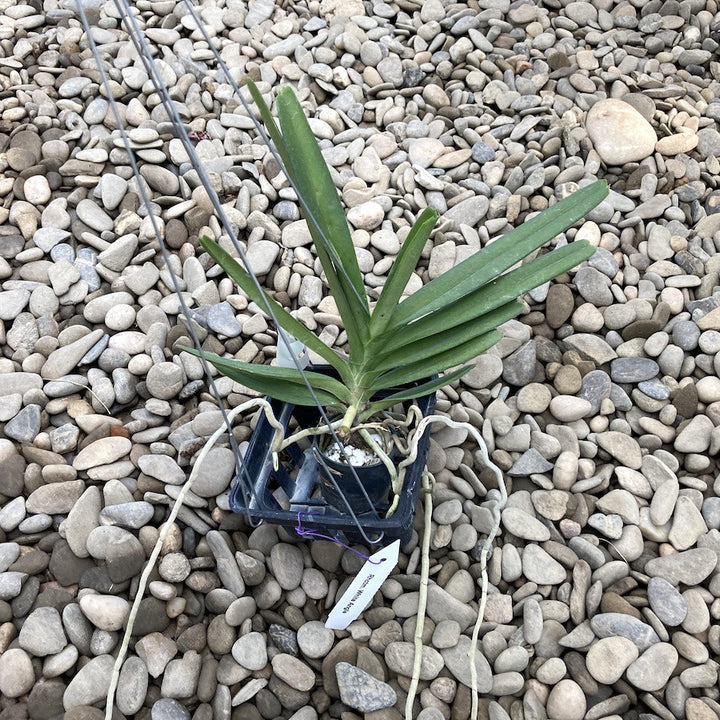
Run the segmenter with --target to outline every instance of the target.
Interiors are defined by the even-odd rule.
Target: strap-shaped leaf
[[[336,189],[302,108],[290,88],[282,88],[277,97],[276,104],[281,126],[277,125],[254,82],[248,79],[248,87],[284,165],[283,169],[295,187],[329,286],[338,306],[348,338],[352,356],[363,356],[369,313],[364,287],[346,220]]]
[[[373,362],[373,365],[385,364],[383,358],[389,355],[396,357],[404,357],[408,363],[416,347],[442,345],[451,346],[468,339],[471,334],[478,335],[498,327],[520,313],[525,308],[520,302],[513,300],[497,308],[487,309],[478,303],[467,302],[463,299],[446,309],[420,319],[388,338],[382,347],[380,358]]]
[[[485,314],[480,317],[436,333],[434,332],[428,335],[420,335],[416,338],[407,342],[401,342],[392,348],[388,348],[370,363],[374,371],[382,372],[423,360],[453,348],[497,328],[504,323],[520,314],[524,308],[522,304],[516,301],[512,301],[497,309]],[[414,330],[412,324],[408,330]]]
[[[264,308],[269,306],[272,310],[277,324],[313,351],[338,370],[342,377],[349,380],[347,363],[334,351],[323,343],[319,338],[294,317],[264,290],[258,291],[258,287],[242,265],[218,244],[206,236],[199,237],[200,244],[237,284],[259,307]]]
[[[369,316],[367,308],[358,302],[351,287],[339,279],[339,274],[333,274],[335,265],[326,249],[322,234],[318,232],[312,223],[308,222],[308,227],[315,244],[315,249],[324,271],[329,286],[348,337],[348,344],[351,357],[355,359],[361,359],[364,355],[369,332]]]
[[[525,293],[554,278],[587,259],[594,250],[591,244],[583,239],[551,252],[513,270],[486,284],[452,304],[441,308],[429,315],[422,317],[396,333],[389,331],[379,340],[385,340],[387,350],[401,349],[403,340],[408,341],[430,336],[456,326],[457,319],[465,320],[481,317],[520,297]]]
[[[369,389],[370,396],[384,389],[401,385],[419,380],[447,370],[473,359],[497,343],[502,337],[502,333],[493,330],[450,349],[423,360],[398,367],[380,376]]]
[[[210,353],[203,353],[203,357],[224,375],[239,383],[262,393],[293,404],[314,406],[316,403],[312,393],[308,390],[307,383],[311,386],[319,402],[328,405],[344,405],[350,402],[350,394],[344,384],[326,375],[306,370],[302,374],[293,368],[247,363]],[[200,356],[199,352],[193,348],[178,345],[178,348],[193,355]]]
[[[385,398],[371,402],[359,417],[361,421],[382,410],[388,409],[399,402],[415,399],[429,394],[449,385],[459,379],[472,369],[474,365],[466,365],[451,372],[446,373],[442,376],[397,392],[392,394]]]
[[[353,284],[360,298],[365,298],[364,286],[346,218],[334,183],[303,109],[293,92],[287,85],[279,90],[277,98],[277,108],[280,125],[288,152],[289,170],[298,181],[298,188],[303,194],[303,199],[317,221],[328,235],[325,239],[337,253],[339,260],[347,274],[346,280]]]
[[[351,354],[362,355],[368,334],[369,310],[363,282],[348,225],[337,191],[315,137],[299,102],[288,86],[279,91],[277,98],[278,117],[287,149],[287,171],[294,183],[329,286],[338,306],[351,347]]]
[[[402,302],[393,316],[393,326],[398,327],[450,304],[497,277],[538,248],[574,224],[598,204],[608,193],[608,187],[605,181],[597,181],[572,194],[492,243],[435,279]]]
[[[288,154],[284,139],[274,119],[257,86],[252,80],[248,79],[247,85],[253,99],[260,113],[262,119],[281,159],[286,163]]]
[[[413,225],[404,242],[392,266],[373,311],[370,325],[371,331],[371,336],[375,337],[379,335],[386,329],[408,283],[412,274],[416,268],[423,249],[440,215],[433,209],[428,207],[424,209]]]

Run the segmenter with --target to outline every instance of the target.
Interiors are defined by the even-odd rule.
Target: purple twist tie
[[[337,544],[357,555],[373,565],[379,565],[384,562],[384,558],[379,561],[372,560],[371,557],[355,549],[331,536],[323,534],[313,529],[303,527],[301,518],[302,512],[298,510],[297,517],[297,526],[294,528],[297,534],[303,537],[305,536],[328,540]],[[315,515],[320,513],[304,513],[310,515]]]

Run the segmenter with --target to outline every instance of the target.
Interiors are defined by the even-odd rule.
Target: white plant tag
[[[305,368],[309,363],[309,356],[306,346],[300,341],[296,340],[290,335],[286,333],[289,345],[279,338],[277,345],[277,365],[281,367],[296,368],[296,360],[301,368]]]
[[[388,577],[397,563],[399,554],[400,541],[396,540],[389,546],[372,555],[365,563],[353,581],[330,613],[324,627],[331,629],[343,630],[360,615],[369,603],[382,584]]]

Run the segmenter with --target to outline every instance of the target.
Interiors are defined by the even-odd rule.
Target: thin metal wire
[[[229,236],[241,261],[259,292],[262,290],[221,204],[199,157],[189,138],[165,84],[152,58],[152,53],[138,25],[131,8],[127,0],[114,0],[115,8],[121,13],[125,10],[124,23],[142,62],[162,100],[165,109],[208,194],[222,224]],[[376,517],[378,516],[360,480],[330,422],[328,417],[296,356],[292,352],[290,339],[278,323],[273,309],[263,296],[264,308],[271,318],[294,363],[315,403],[323,421],[329,429],[334,441],[340,449],[353,477]],[[368,537],[352,509],[348,507],[352,519],[365,540],[372,545],[381,542],[384,533],[378,538],[372,540]],[[222,61],[203,25],[190,5],[190,11],[197,25],[203,32],[216,57]],[[238,90],[238,94],[256,128],[263,129]],[[242,468],[243,478],[252,486],[247,475],[247,470]],[[273,148],[265,134],[264,138],[273,153]],[[280,167],[284,166],[278,156],[274,155]],[[229,75],[226,66],[223,72]],[[328,239],[324,237],[325,243],[329,245]],[[198,348],[198,352],[202,355],[202,348]]]
[[[321,226],[315,218],[311,210],[302,200],[302,195],[293,180],[285,169],[284,164],[272,141],[261,124],[233,78],[231,72],[222,58],[190,0],[183,1],[196,26],[200,31],[208,45],[225,77],[247,113],[258,133],[280,168],[284,169],[287,180],[301,203],[306,218],[315,226],[326,250],[339,270],[344,276],[361,306],[365,308],[365,302],[358,294]],[[333,428],[330,421],[293,353],[293,360],[314,400],[324,423],[328,428],[334,444],[339,450],[362,494],[377,518],[377,513],[347,454],[343,445]],[[374,540],[370,540],[362,528],[349,503],[345,498],[345,503],[353,521],[367,542],[377,544],[383,540],[384,532]],[[344,499],[344,494],[332,475],[326,470],[326,474]],[[274,314],[270,313],[275,324],[279,329]],[[257,282],[246,263],[246,267],[257,284]],[[324,462],[320,459],[321,464],[326,468]]]
[[[130,38],[161,100],[176,133],[183,145],[208,195],[222,225],[231,240],[240,260],[250,275],[258,290],[262,289],[250,266],[216,193],[188,135],[154,61],[152,55],[127,0],[114,0],[114,4],[121,17]],[[151,212],[149,199],[116,104],[108,89],[108,97],[135,175],[138,179],[140,193],[150,216],[153,230],[158,238],[165,263],[169,271],[194,344],[198,351],[213,391],[229,430],[230,440],[239,462],[240,456],[218,392],[193,325],[192,319],[171,266],[168,253],[155,217]],[[236,84],[194,9],[186,0],[189,11],[213,52],[223,72],[235,91],[260,135],[281,167],[282,163],[266,134]],[[291,350],[289,337],[277,322],[273,309],[263,297],[266,312],[276,326],[280,341],[286,345],[295,364],[315,402],[322,419],[328,426],[334,440],[342,448],[326,414],[295,355]],[[108,88],[107,77],[80,0],[76,2],[88,37],[89,44],[100,70],[103,81]],[[372,545],[382,541],[382,536],[372,540],[368,538],[355,514],[350,510],[351,517],[365,540]],[[239,470],[244,480],[243,491],[247,499],[252,483],[242,462]],[[352,465],[347,463],[363,493],[367,495]],[[329,245],[326,238],[322,239]]]
[[[228,83],[232,88],[254,125],[256,130],[280,167],[286,170],[277,150],[262,125],[258,122],[250,105],[245,98],[222,57],[218,51],[202,21],[198,16],[194,7],[190,0],[184,0],[185,5],[212,52]],[[330,256],[337,269],[344,277],[361,307],[366,307],[366,299],[361,297],[348,275],[340,259],[323,231],[322,227],[315,217],[312,211],[303,201],[302,196],[293,180],[287,172],[284,173],[291,187],[295,192],[307,218],[317,229],[325,250]]]
[[[194,345],[201,354],[201,363],[206,376],[210,390],[215,398],[227,429],[231,446],[236,457],[240,458],[239,447],[232,431],[232,426],[223,403],[222,396],[217,387],[209,365],[202,354],[202,348],[188,307],[184,299],[178,279],[172,269],[168,251],[158,224],[156,216],[152,212],[151,201],[146,189],[145,182],[139,170],[133,149],[123,123],[119,109],[110,89],[109,81],[96,44],[92,36],[91,28],[81,0],[77,1],[76,6],[88,39],[88,43],[97,64],[101,79],[108,95],[108,101],[119,130],[134,175],[138,182],[138,188],[142,201],[146,208],[154,233],[158,240],[161,253],[169,274],[190,334]],[[260,524],[249,519],[253,527]]]

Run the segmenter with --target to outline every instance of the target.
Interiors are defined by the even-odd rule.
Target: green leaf
[[[336,301],[348,338],[351,354],[358,357],[363,356],[369,318],[369,311],[362,278],[345,216],[338,194],[301,105],[289,87],[282,87],[275,102],[280,122],[279,128],[256,85],[248,79],[248,87],[284,165],[283,169],[294,185],[330,289]]]
[[[440,352],[428,358],[396,368],[382,375],[374,381],[369,389],[370,396],[383,389],[397,386],[425,378],[461,364],[475,358],[498,342],[503,337],[501,332],[494,330],[460,344],[452,349]]]
[[[270,308],[278,325],[321,357],[335,368],[345,380],[349,380],[347,363],[333,350],[327,346],[314,334],[262,289],[258,292],[258,286],[242,265],[218,244],[206,236],[199,237],[200,244],[237,284],[261,309]]]
[[[359,300],[366,302],[363,278],[360,272],[346,217],[337,190],[302,107],[291,89],[285,85],[279,92],[277,98],[278,117],[288,151],[289,165],[288,169],[303,195],[301,199],[312,212],[313,217],[309,219],[323,231],[325,243],[338,255],[334,259],[346,272],[347,276],[344,280],[354,285]]]
[[[411,277],[416,268],[423,249],[440,215],[435,210],[428,207],[424,209],[413,225],[404,242],[395,260],[373,311],[370,326],[371,336],[378,336],[387,328]]]
[[[447,306],[442,307],[399,330],[395,329],[389,330],[383,337],[378,339],[378,343],[384,342],[387,351],[401,350],[403,343],[407,343],[442,332],[474,317],[478,319],[498,309],[536,287],[554,278],[588,258],[595,249],[586,241],[582,240],[556,250],[519,267],[480,287],[459,300]]]
[[[456,326],[451,327],[441,321],[440,325],[447,329],[435,329],[434,317],[423,318],[397,334],[385,347],[383,351],[369,363],[373,371],[386,371],[422,360],[455,347],[497,328],[523,311],[524,305],[514,300],[477,318],[473,318],[465,322],[460,321]]]
[[[393,316],[393,326],[398,327],[454,302],[497,277],[538,248],[574,224],[598,204],[608,193],[608,187],[605,181],[597,181],[575,192],[492,243],[435,279],[402,302]],[[543,283],[539,280],[534,287]]]
[[[288,368],[266,365],[246,363],[234,359],[222,357],[213,353],[203,353],[202,356],[224,375],[245,386],[283,401],[301,405],[316,405],[315,400],[307,385],[311,386],[319,402],[326,405],[347,405],[350,401],[350,394],[344,384],[326,375],[306,370],[301,373],[294,368]],[[181,350],[200,357],[201,355],[196,349],[184,346],[176,346]]]
[[[497,307],[491,307],[469,300],[475,296],[471,294],[451,305],[416,321],[392,334],[382,338],[381,354],[405,353],[407,349],[424,342],[435,343],[440,338],[449,342],[455,334],[465,332],[475,328],[478,334],[494,329],[523,311],[524,306],[514,299]],[[457,336],[459,342],[461,337]]]
[[[394,393],[383,399],[372,401],[364,411],[359,415],[361,420],[365,419],[382,410],[388,409],[399,402],[410,400],[428,395],[433,392],[449,385],[459,379],[472,369],[474,365],[466,365],[451,372],[446,373],[440,377],[428,381]]]
[[[253,99],[260,113],[262,119],[272,140],[275,145],[277,151],[284,163],[287,163],[288,152],[282,135],[274,119],[257,86],[252,80],[248,79],[247,85]]]
[[[315,137],[300,104],[288,86],[280,89],[277,98],[278,117],[287,149],[287,171],[295,186],[329,286],[335,299],[347,333],[351,355],[361,357],[364,352],[364,344],[368,336],[369,310],[363,282],[348,225],[338,194]]]

